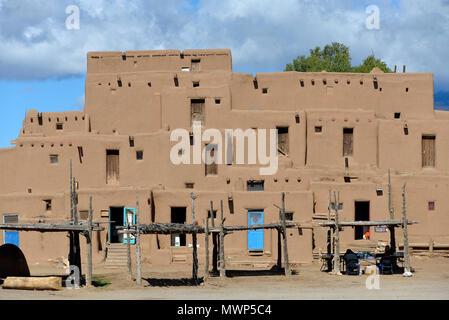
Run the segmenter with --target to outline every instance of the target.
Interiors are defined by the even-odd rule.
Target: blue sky
[[[229,48],[233,51],[233,72],[247,72],[251,73],[281,71],[287,63],[299,55],[307,54],[309,49],[336,41],[350,46],[353,64],[358,64],[373,51],[391,67],[406,65],[409,72],[433,72],[435,79],[436,105],[440,106],[449,105],[449,68],[447,62],[449,55],[449,0],[323,0],[319,1],[303,0],[199,0],[189,1],[164,0],[0,0],[0,106],[3,116],[0,121],[0,147],[10,146],[10,141],[17,138],[26,111],[32,109],[42,111],[82,110],[84,101],[84,83],[86,68],[86,55],[87,51],[114,50],[215,48]],[[68,16],[65,9],[70,5],[76,5],[80,10],[80,30],[68,30],[65,23]],[[371,5],[378,5],[380,26],[379,30],[368,30],[364,22],[369,15],[364,10]]]

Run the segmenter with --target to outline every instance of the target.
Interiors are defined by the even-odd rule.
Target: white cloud
[[[346,1],[332,0],[316,1],[226,0],[216,0],[200,1],[197,11],[187,0],[182,1],[168,0],[164,1],[88,0],[32,1],[0,0],[0,78],[32,78],[69,75],[83,73],[86,69],[86,51],[111,50],[210,48],[230,48],[233,53],[234,70],[258,72],[280,70],[296,56],[307,53],[310,48],[336,41],[344,43],[350,47],[354,63],[359,63],[373,50],[377,56],[383,58],[390,66],[407,64],[407,71],[434,72],[438,81],[449,87],[449,69],[445,60],[449,53],[449,1],[399,0]],[[72,4],[78,5],[80,9],[80,30],[65,30],[65,7]],[[365,8],[372,3],[380,7],[380,30],[369,30],[365,28]]]

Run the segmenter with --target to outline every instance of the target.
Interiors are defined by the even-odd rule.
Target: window
[[[56,126],[56,130],[63,130],[63,124],[61,123],[57,123]]]
[[[428,201],[428,211],[435,211],[435,201]]]
[[[129,139],[129,145],[130,147],[134,147],[134,137],[130,136]]]
[[[293,214],[295,213],[291,212],[285,212],[285,220],[288,221],[293,221]],[[281,212],[279,212],[279,219],[282,220]]]
[[[191,102],[191,124],[192,126],[194,121],[200,121],[202,126],[204,125],[205,119],[204,112],[205,114],[205,99],[192,99]]]
[[[339,203],[338,208],[338,210],[342,210],[343,208],[343,203]],[[335,203],[333,202],[331,202],[331,209],[334,210],[335,210]]]
[[[189,137],[190,145],[193,146],[194,144],[194,138],[193,133],[189,133]]]
[[[394,115],[395,120],[396,119],[400,119],[401,113],[399,112],[395,112]]]
[[[194,187],[194,183],[185,183],[185,188],[189,189],[193,189]]]
[[[268,88],[263,88],[262,91],[263,94],[267,94],[268,92]]]
[[[88,210],[81,210],[79,211],[80,217],[79,215],[80,220],[87,220],[88,218]]]
[[[206,176],[213,175],[217,175],[218,171],[218,168],[216,154],[218,151],[218,146],[215,144],[207,144],[205,148],[205,158],[206,156],[205,163],[205,174]]]
[[[186,223],[186,207],[171,207],[171,223],[175,223],[184,224]],[[184,234],[171,234],[171,246],[186,246],[186,235]]]
[[[52,208],[52,200],[48,199],[49,200],[43,200],[45,207],[45,211],[47,212],[51,212]]]
[[[213,218],[215,219],[217,214],[217,210],[213,210]],[[208,218],[211,218],[211,212],[209,208],[208,213]]]
[[[300,118],[299,114],[296,114],[295,117],[295,121],[298,125],[300,122]]]
[[[343,131],[343,156],[351,156],[353,153],[353,128],[344,128]]]
[[[138,150],[140,151],[136,151],[136,160],[143,160],[143,150]]]
[[[255,79],[254,78],[253,83],[254,89],[258,89],[258,81]]]
[[[190,71],[190,68],[188,67],[182,67],[182,71],[186,72]]]
[[[177,76],[175,76],[174,79],[174,83],[175,87],[178,87],[179,85],[179,81]]]
[[[78,150],[79,160],[81,164],[83,161],[83,148],[82,146],[78,146],[77,148]]]
[[[435,136],[433,135],[423,135],[422,138],[422,167],[435,167]]]
[[[303,87],[304,87],[304,80],[300,80],[300,86]]]
[[[193,83],[193,87],[199,87],[200,85],[199,81],[193,81],[192,85]]]
[[[58,155],[50,155],[50,163],[53,164],[59,163],[58,162]]]
[[[288,140],[288,127],[277,127],[278,137],[278,151],[282,154],[286,156],[287,156],[289,151]]]
[[[221,104],[221,99],[217,98],[215,100],[215,104]]]
[[[117,184],[119,180],[119,150],[106,150],[106,183],[109,184]]]
[[[322,131],[322,126],[315,126],[315,133],[321,133]]]
[[[191,62],[191,71],[200,71],[200,59],[192,59]]]
[[[247,191],[264,191],[264,181],[247,181]]]

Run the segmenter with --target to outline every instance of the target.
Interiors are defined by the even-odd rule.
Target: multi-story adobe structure
[[[103,222],[106,230],[94,235],[94,262],[101,263],[108,243],[122,242],[122,237],[115,231],[114,224],[122,224],[124,208],[134,208],[138,188],[142,223],[161,222],[191,222],[191,192],[200,197],[195,200],[196,219],[202,224],[209,211],[209,203],[212,199],[216,210],[223,199],[226,225],[245,225],[257,217],[267,223],[279,220],[278,210],[273,204],[280,205],[281,192],[286,192],[286,210],[288,219],[302,223],[300,227],[288,231],[290,261],[294,263],[310,262],[314,251],[325,250],[325,228],[316,227],[316,223],[328,210],[328,192],[332,189],[341,192],[340,220],[388,220],[387,171],[391,168],[392,202],[396,218],[400,218],[402,184],[407,181],[407,216],[420,223],[409,228],[410,242],[425,242],[432,238],[438,242],[449,242],[449,226],[449,136],[449,113],[433,109],[433,75],[429,73],[384,73],[376,68],[370,74],[280,72],[253,74],[233,73],[230,50],[158,50],[154,51],[93,52],[87,53],[87,75],[85,85],[85,109],[81,111],[39,113],[34,110],[29,111],[14,146],[0,151],[0,212],[4,221],[43,222],[69,220],[69,164],[71,159],[79,197],[80,219],[86,219],[89,195],[93,196],[94,221]],[[176,165],[170,160],[170,151],[176,143],[169,138],[174,129],[182,128],[192,132],[192,120],[201,120],[203,128],[232,129],[278,129],[279,170],[273,175],[260,175],[258,164],[235,164],[235,153],[231,163]],[[226,237],[226,255],[231,262],[255,253],[265,260],[275,262],[277,255],[277,232],[265,230],[234,233]],[[142,254],[146,262],[159,263],[190,262],[191,236],[147,235],[142,237]],[[68,239],[65,234],[21,232],[17,241],[30,263],[68,255]],[[347,228],[339,235],[343,243],[389,240],[388,230],[370,227],[371,240],[363,240],[364,228]],[[1,233],[1,243],[14,239],[11,234]],[[200,237],[199,256],[205,253]],[[189,150],[177,150],[180,155]]]

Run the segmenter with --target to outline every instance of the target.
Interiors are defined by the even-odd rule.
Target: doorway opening
[[[171,207],[171,223],[178,223],[182,224],[186,223],[186,207]],[[171,234],[171,246],[179,247],[180,246],[186,246],[186,234]]]
[[[355,201],[355,221],[369,221],[370,219],[370,205],[369,201]],[[369,226],[356,226],[355,229],[355,240],[359,240],[364,239],[363,235],[367,232],[369,231]]]
[[[110,243],[123,243],[123,234],[119,234],[117,229],[115,228],[118,226],[123,226],[124,222],[123,217],[124,207],[110,207],[109,214],[110,229],[109,232],[109,239]]]

